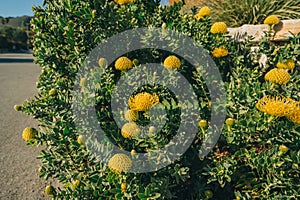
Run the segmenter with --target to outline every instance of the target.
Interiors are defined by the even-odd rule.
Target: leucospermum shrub
[[[181,3],[168,7],[162,7],[157,1],[107,1],[54,0],[45,2],[45,6],[34,8],[35,16],[31,23],[35,33],[34,44],[35,62],[43,68],[37,86],[40,92],[31,100],[24,102],[20,110],[33,116],[40,122],[39,132],[34,132],[34,140],[28,140],[28,143],[48,146],[38,157],[41,161],[40,176],[45,179],[54,178],[63,185],[57,189],[52,186],[45,188],[45,193],[56,199],[235,199],[290,199],[299,197],[299,166],[300,162],[299,141],[299,104],[294,102],[299,102],[299,55],[297,51],[300,35],[291,38],[290,43],[274,52],[275,47],[267,36],[260,44],[259,52],[251,52],[248,40],[238,43],[226,36],[227,25],[222,22],[211,24],[209,8],[204,8],[198,13],[201,17],[195,17],[196,13],[183,15],[180,13]],[[166,29],[177,31],[194,39],[213,59],[220,72],[227,91],[227,117],[219,140],[215,148],[205,158],[199,159],[199,150],[210,124],[211,101],[209,92],[197,66],[193,66],[179,55],[157,49],[141,49],[121,55],[111,63],[101,54],[93,62],[94,67],[89,68],[78,82],[80,91],[89,97],[83,100],[78,93],[79,105],[83,107],[93,101],[98,122],[107,137],[121,149],[127,150],[128,154],[119,153],[109,156],[107,166],[91,153],[91,146],[87,145],[90,139],[86,133],[90,129],[81,130],[76,128],[76,119],[72,110],[77,72],[90,63],[85,63],[85,59],[93,49],[109,37],[129,29],[134,29],[141,27],[154,27]],[[118,79],[124,78],[128,83],[134,83],[135,78],[146,74],[127,75],[137,69],[146,69],[146,63],[160,63],[163,70],[169,70],[168,84],[176,83],[175,73],[179,72],[188,80],[197,96],[197,105],[200,107],[197,120],[199,126],[197,134],[187,151],[171,164],[154,172],[144,173],[130,172],[140,153],[150,153],[168,145],[179,127],[181,117],[190,122],[192,114],[184,115],[177,96],[161,85],[157,84],[141,86],[127,98],[118,97],[126,102],[126,106],[119,113],[126,123],[120,128],[114,121],[111,103]],[[265,69],[260,66],[256,57],[263,52],[268,58]],[[272,76],[265,81],[265,74],[277,67],[283,72]],[[151,120],[165,121],[165,127],[147,126]],[[150,111],[164,109],[160,118],[153,119]],[[89,96],[88,92],[91,87],[95,87],[96,94]],[[83,115],[89,116],[90,109],[82,109]],[[148,138],[139,137],[144,133],[145,126]],[[102,77],[97,76],[96,70],[103,71]],[[267,103],[260,103],[261,99],[268,99]],[[285,63],[286,68],[277,63]],[[287,61],[294,63],[294,68]]]

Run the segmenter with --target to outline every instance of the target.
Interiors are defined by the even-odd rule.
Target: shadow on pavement
[[[0,63],[32,63],[33,61],[33,59],[31,58],[0,58]]]

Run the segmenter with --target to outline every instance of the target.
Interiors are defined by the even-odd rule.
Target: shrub
[[[255,106],[259,99],[266,95],[280,95],[295,100],[299,99],[299,67],[297,62],[295,68],[290,71],[290,81],[283,86],[264,81],[265,73],[276,66],[278,62],[284,63],[286,59],[296,62],[299,58],[298,48],[300,35],[294,37],[288,45],[279,49],[274,53],[275,47],[270,41],[270,31],[261,42],[258,52],[251,52],[249,40],[239,43],[232,40],[221,31],[211,32],[212,23],[207,15],[196,19],[193,15],[180,15],[181,3],[168,7],[161,7],[157,1],[122,1],[122,5],[112,1],[56,0],[58,1],[45,1],[45,7],[36,7],[32,27],[35,33],[34,42],[35,61],[43,68],[38,84],[39,93],[32,99],[24,102],[21,110],[37,119],[40,123],[39,131],[27,144],[48,146],[38,157],[41,161],[40,176],[46,179],[56,178],[63,186],[55,189],[52,185],[46,188],[47,194],[56,199],[231,199],[235,198],[252,199],[297,198],[299,193],[299,126],[290,120],[291,114],[284,117],[277,117],[262,113]],[[166,29],[180,32],[192,38],[212,56],[218,47],[223,51],[213,58],[221,74],[227,93],[227,119],[216,147],[204,158],[199,159],[199,151],[206,135],[210,133],[207,126],[211,123],[211,96],[198,68],[179,55],[157,49],[141,49],[121,55],[121,60],[116,59],[111,62],[97,53],[97,60],[84,60],[97,45],[112,36],[125,30],[144,27],[163,27],[162,35]],[[139,88],[127,98],[122,96],[117,96],[119,100],[129,104],[120,114],[128,119],[128,123],[120,129],[114,120],[111,104],[116,84],[122,78],[134,84],[131,80],[141,75],[136,69],[146,73],[147,63],[161,63],[168,70],[182,74],[188,81],[196,95],[200,113],[185,113],[176,96],[165,87],[159,84],[145,85]],[[182,116],[187,122],[196,120],[199,125],[196,136],[186,152],[170,165],[150,173],[129,173],[140,153],[154,152],[159,148],[167,146],[179,128]],[[115,144],[130,153],[110,155],[107,159],[108,167],[90,151],[99,147],[89,145],[95,130],[88,127],[89,123],[88,116],[94,109],[96,113],[97,125],[102,127],[104,134]],[[139,128],[147,127],[152,118],[149,109],[161,109],[165,111],[161,118],[167,124],[161,128],[150,126],[148,138],[138,138],[142,132]],[[76,109],[82,113],[79,123],[83,124],[82,130],[75,126],[78,121],[74,112],[74,99],[79,100]],[[263,53],[268,57],[266,65],[263,69],[256,59]],[[150,32],[141,36],[147,43],[158,36]],[[168,76],[168,83],[172,84],[176,83],[175,73]],[[88,95],[91,88],[95,89],[95,95]],[[83,77],[76,77],[78,72],[82,72]],[[130,77],[130,72],[137,73]],[[98,152],[104,152],[103,147]],[[99,77],[99,70],[103,76]]]

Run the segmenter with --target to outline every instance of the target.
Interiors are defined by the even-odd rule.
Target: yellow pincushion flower
[[[227,31],[227,25],[223,22],[217,22],[213,24],[211,28],[210,32],[214,34],[221,33],[226,33]]]
[[[118,70],[122,70],[131,69],[133,67],[133,63],[132,62],[129,58],[125,57],[121,57],[117,59],[115,63],[115,68]]]
[[[295,65],[294,61],[292,60],[288,60],[284,61],[282,64],[282,62],[278,62],[276,66],[279,68],[283,69],[287,69],[291,70],[294,69]]]
[[[273,116],[277,116],[280,117],[285,116],[290,114],[291,112],[292,107],[295,103],[292,99],[278,96],[274,97],[268,95],[266,96],[265,96],[257,102],[256,107],[256,108],[262,112],[269,114]]]
[[[34,138],[38,131],[34,128],[30,127],[28,127],[24,129],[22,134],[22,138],[26,141],[28,141]]]
[[[275,68],[271,70],[265,75],[265,80],[268,81],[282,85],[282,84],[286,84],[290,79],[290,75],[286,70],[282,69]]]
[[[211,13],[211,11],[209,7],[205,6],[203,7],[202,7],[198,13],[199,15],[204,16],[209,16]]]
[[[300,124],[300,102],[296,102],[290,107],[290,111],[286,116],[289,120],[297,124]]]
[[[125,4],[134,3],[135,3],[135,0],[115,0],[115,2],[121,5]]]
[[[155,94],[150,94],[146,92],[143,92],[129,98],[128,104],[131,110],[138,111],[146,111],[148,110],[159,102],[159,99],[157,95]]]
[[[226,47],[225,46],[221,46],[223,47],[215,48],[212,52],[213,57],[220,58],[220,57],[224,57],[228,55],[228,51]]]
[[[111,157],[108,163],[108,168],[109,166],[110,170],[114,171],[115,173],[119,173],[128,171],[132,166],[132,161],[127,155],[120,153],[119,154],[115,154],[112,158]]]
[[[268,16],[264,21],[264,24],[273,25],[278,24],[280,21],[278,17],[274,15],[272,15]]]
[[[211,13],[211,11],[209,7],[205,6],[203,7],[199,10],[199,12],[194,16],[198,21],[201,17],[202,18],[206,16],[209,16]]]
[[[141,132],[140,128],[139,127],[136,123],[132,122],[131,122],[124,124],[121,130],[121,135],[125,138],[132,138],[138,136]]]
[[[168,56],[164,61],[164,67],[171,69],[175,69],[180,67],[181,63],[180,59],[178,57],[171,55],[173,56]]]
[[[137,121],[138,119],[138,112],[133,110],[127,110],[125,113],[125,119],[129,121]]]
[[[280,117],[285,116],[285,115],[287,111],[287,106],[284,102],[278,101],[272,101],[270,102],[265,105],[265,112],[273,116],[276,116]]]

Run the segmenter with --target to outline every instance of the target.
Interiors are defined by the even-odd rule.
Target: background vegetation
[[[19,17],[12,17],[4,18],[0,16],[0,49],[5,50],[18,50],[23,49],[25,50],[32,47],[31,43],[29,42],[31,37],[32,37],[32,32],[28,30],[30,30],[30,21],[32,17],[25,16]]]
[[[212,18],[213,21],[223,21],[231,27],[236,27],[241,26],[244,24],[262,24],[265,18],[270,15],[275,15],[283,19],[300,19],[300,0],[242,0],[244,1],[236,0],[207,0],[199,1],[195,2],[186,0],[186,6],[184,9],[185,12],[189,11],[192,6],[209,6],[212,10],[213,13]]]

